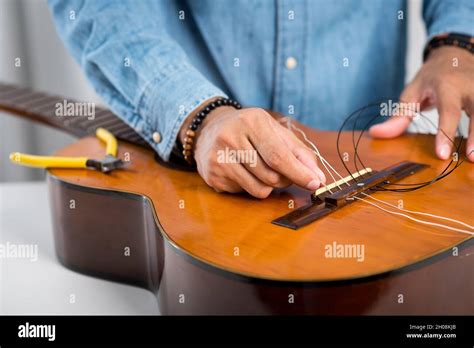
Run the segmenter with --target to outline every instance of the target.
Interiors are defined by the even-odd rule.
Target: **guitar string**
[[[452,159],[448,164],[446,168],[436,177],[430,181],[422,183],[414,184],[389,184],[385,186],[412,186],[408,188],[398,189],[391,189],[387,187],[381,187],[375,190],[383,191],[406,192],[413,191],[429,185],[441,179],[452,172],[455,169],[463,162],[465,158],[460,162]],[[364,133],[379,115],[378,113],[368,121],[358,137],[357,142],[355,140],[355,133],[356,131],[358,118],[362,116],[362,109],[357,115],[354,121],[354,125],[352,129],[352,141],[354,149],[354,164],[356,169],[358,169],[357,160],[364,168],[365,166],[358,153],[358,147]],[[417,114],[422,117],[423,120],[430,122],[435,127],[434,123],[421,113]],[[453,145],[456,145],[454,141],[441,129],[439,131],[446,136]],[[454,162],[457,162],[453,168],[445,174],[448,169]],[[456,149],[458,153],[462,143],[462,138]],[[415,110],[409,110],[413,112]],[[458,131],[459,133],[459,126]]]
[[[356,196],[353,196],[353,198],[363,201],[384,211],[389,213],[405,217],[411,220],[424,224],[436,226],[444,228],[458,232],[474,235],[474,233],[472,232],[456,228],[443,224],[436,223],[423,220],[417,219],[405,214],[399,212],[391,211],[380,206],[376,204]],[[360,193],[369,198],[377,201],[392,207],[401,211],[404,211],[413,214],[428,216],[433,218],[438,219],[446,220],[451,222],[460,224],[474,230],[474,226],[468,224],[454,219],[438,215],[421,212],[415,211],[410,210],[398,207],[389,203],[376,198],[363,192]],[[344,183],[349,186],[350,186],[345,179]]]
[[[469,231],[452,227],[448,225],[431,222],[425,220],[417,219],[406,214],[386,209],[374,203],[368,201],[359,197],[353,196],[353,198],[360,200],[386,212],[392,214],[404,217],[419,223],[429,225],[435,226],[458,232],[465,233],[465,234],[474,235],[474,233]],[[338,171],[333,168],[330,164],[320,153],[318,148],[313,142],[309,140],[304,131],[292,124],[291,119],[288,117],[287,124],[292,128],[302,134],[303,138],[313,149],[313,151],[323,164],[327,171],[329,171],[324,163],[327,163],[330,168],[339,176],[346,185],[350,186],[350,184],[342,177]],[[393,207],[399,210],[414,214],[429,216],[435,218],[449,221],[460,224],[474,230],[474,227],[460,221],[446,217],[422,212],[408,210],[395,206],[366,194],[362,193],[363,195]],[[336,183],[339,189],[343,189]],[[330,176],[335,180],[333,175]]]
[[[384,201],[376,198],[363,192],[361,192],[361,193],[369,198],[384,204],[400,210],[406,212],[414,214],[427,216],[441,219],[460,224],[472,230],[474,230],[474,226],[472,226],[466,223],[450,218],[442,216],[438,216],[433,214],[415,211],[410,210],[402,208]]]
[[[364,202],[374,206],[388,213],[397,215],[402,216],[419,223],[440,227],[459,232],[471,235],[474,235],[474,232],[472,232],[465,230],[452,227],[447,225],[431,222],[424,220],[417,219],[406,214],[394,211],[391,211],[373,203],[361,198],[357,197],[358,196],[353,196],[354,199],[360,200]],[[446,219],[445,217],[429,214],[430,215],[434,217],[442,219]],[[455,220],[457,223],[464,224],[464,223]],[[403,210],[401,209],[397,207],[397,209]],[[415,213],[419,213],[421,212],[417,212]]]
[[[292,121],[291,123],[291,118],[288,117],[286,121],[289,123],[287,123],[291,128],[292,129],[298,131],[303,137],[306,142],[313,148],[313,151],[317,156],[320,160],[326,170],[329,174],[333,180],[333,181],[340,190],[342,190],[342,189],[335,178],[331,172],[327,167],[331,168],[345,183],[344,179],[331,165],[320,153],[318,148],[308,139],[304,131],[293,125]],[[326,187],[330,193],[333,193],[329,187],[323,183],[321,184]]]
[[[438,215],[421,212],[415,211],[410,210],[398,207],[389,203],[371,196],[361,191],[361,194],[369,198],[377,201],[392,207],[401,211],[404,211],[408,213],[427,216],[437,219],[440,219],[460,224],[474,231],[474,227],[468,224],[454,219]],[[429,221],[417,219],[405,214],[398,212],[388,210],[374,203],[369,202],[357,196],[353,196],[353,198],[363,201],[376,207],[386,212],[405,217],[409,219],[420,223],[425,224],[441,227],[451,230],[468,234],[474,235],[474,233],[442,224],[430,222]],[[345,180],[346,185],[351,186]]]
[[[352,113],[343,123],[338,133],[337,142],[337,147],[339,156],[346,170],[347,170],[351,176],[352,174],[345,164],[340,153],[339,145],[339,141],[341,133],[345,125],[352,117],[356,116],[356,119],[354,121],[354,126],[352,130],[352,135],[354,150],[354,156],[355,158],[354,162],[357,168],[357,159],[361,165],[365,167],[358,153],[358,145],[364,133],[373,122],[380,114],[378,113],[369,120],[364,128],[360,134],[356,145],[355,140],[355,132],[357,127],[356,125],[359,117],[362,117],[364,112],[370,108],[375,106],[380,107],[380,105],[376,103],[372,103]],[[444,177],[449,174],[452,170],[444,175],[443,175],[453,162],[451,161],[441,174],[432,180],[428,182],[415,184],[392,184],[398,186],[413,186],[411,188],[399,189],[381,188],[378,190],[390,191],[403,192],[407,192],[411,190],[415,190],[430,184]],[[441,129],[438,130],[447,136],[447,138],[455,145],[454,141]],[[457,150],[459,150],[461,143],[461,141],[458,146]],[[460,163],[457,164],[453,170],[457,167]],[[423,114],[420,115],[427,119]],[[428,119],[429,122],[433,123]],[[418,186],[414,186],[415,185],[420,185]]]
[[[422,183],[413,184],[399,183],[388,184],[387,186],[411,186],[413,187],[398,189],[391,189],[387,187],[381,187],[375,190],[380,191],[409,192],[413,191],[429,185],[447,176],[466,160],[468,155],[466,155],[461,161],[453,156],[448,164],[444,170],[440,173],[435,178],[430,181]],[[358,147],[363,134],[368,128],[373,121],[379,115],[376,115],[367,123],[360,135],[356,144],[354,139],[355,127],[353,128],[352,133],[353,143],[355,156],[363,167],[364,165],[358,154]],[[418,114],[423,121],[431,123],[432,127],[437,127],[431,120],[420,112],[416,112],[415,110],[409,110],[415,113],[415,118]],[[447,137],[450,142],[454,145],[456,145],[454,140],[453,140],[440,128],[437,129]],[[456,154],[458,154],[463,141],[462,137],[456,148]],[[457,133],[461,134],[460,125],[457,128]],[[355,166],[357,170],[357,161],[354,161]],[[453,163],[454,167],[448,170]]]
[[[377,188],[373,190],[382,191],[407,192],[413,191],[429,185],[442,178],[448,169],[455,161],[451,160],[447,167],[436,177],[430,181],[422,183],[417,184],[397,183],[392,183],[388,184],[384,187]],[[362,137],[362,133],[359,137],[356,144],[354,138],[355,128],[353,128],[352,133],[353,143],[355,156],[363,166],[364,165],[358,153],[358,149],[360,141]],[[362,132],[365,132],[373,121],[379,115],[376,115],[367,123]],[[434,123],[426,117],[424,115],[420,115],[422,120],[425,122],[431,122],[432,126]],[[412,186],[408,188],[396,189],[391,189],[390,186]],[[446,136],[453,145],[455,145],[455,142],[447,136],[445,132],[440,129],[441,132],[446,135]],[[455,167],[445,175],[450,174],[452,170],[456,169],[462,162],[456,163]],[[458,145],[457,150],[458,152],[461,145],[461,141]],[[354,161],[355,166],[357,170],[357,161]]]
[[[358,153],[358,145],[365,132],[377,117],[382,117],[379,112],[369,120],[366,125],[360,133],[356,145],[355,140],[355,134],[356,124],[359,118],[363,116],[365,111],[373,107],[381,107],[380,101],[385,102],[388,100],[386,99],[381,99],[378,101],[367,105],[355,111],[346,118],[343,123],[338,132],[336,144],[338,154],[342,164],[351,177],[352,173],[346,165],[341,153],[340,144],[340,138],[345,125],[355,116],[354,125],[352,132],[354,151],[354,162],[357,169],[357,159],[363,167],[367,167],[363,163]],[[462,163],[467,159],[466,155],[460,162],[458,158],[451,160],[443,171],[430,181],[421,183],[407,184],[400,183],[387,185],[388,186],[406,186],[406,188],[401,188],[397,189],[386,187],[376,189],[379,191],[408,192],[420,189],[442,179],[450,174]],[[420,112],[416,113],[435,127],[437,126],[427,117]],[[454,141],[439,127],[438,131],[445,135],[448,140],[454,145],[456,145]],[[461,138],[456,148],[456,153],[459,154],[463,139]],[[453,168],[449,169],[454,162],[455,164]],[[353,180],[357,181],[353,176]],[[409,110],[413,112],[415,110]]]

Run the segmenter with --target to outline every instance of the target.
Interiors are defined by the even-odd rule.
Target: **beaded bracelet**
[[[227,98],[221,98],[208,104],[200,111],[196,115],[189,126],[189,129],[186,131],[183,145],[183,149],[182,153],[186,161],[190,164],[194,164],[193,150],[194,148],[194,141],[197,131],[199,127],[210,112],[215,109],[221,106],[231,106],[237,109],[241,109],[241,105],[237,101]]]
[[[474,54],[474,38],[468,35],[461,34],[457,33],[446,33],[433,37],[430,41],[426,46],[423,53],[423,62],[427,59],[429,53],[434,49],[443,46],[455,46],[460,48],[465,49]]]

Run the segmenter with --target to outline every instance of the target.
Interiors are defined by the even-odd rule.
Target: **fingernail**
[[[467,151],[467,156],[470,161],[474,162],[474,147],[470,147]]]
[[[311,181],[306,187],[310,190],[314,190],[318,189],[320,185],[320,181],[315,179]]]
[[[439,149],[439,156],[440,158],[445,160],[449,158],[450,154],[450,146],[447,144],[443,144]]]
[[[326,182],[326,178],[322,170],[318,168],[317,167],[317,171],[316,173],[320,179],[321,184]]]

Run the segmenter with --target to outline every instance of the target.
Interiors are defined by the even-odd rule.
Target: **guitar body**
[[[100,159],[104,154],[104,145],[93,135],[98,127],[105,127],[119,139],[119,157],[132,163],[127,167],[107,174],[87,169],[50,169],[48,176],[56,250],[59,260],[67,267],[83,273],[140,286],[156,293],[162,314],[318,314],[341,315],[376,314],[451,315],[474,314],[474,245],[472,235],[418,223],[367,204],[370,200],[354,202],[297,230],[274,225],[271,221],[309,203],[310,192],[294,187],[275,191],[265,200],[254,199],[245,194],[234,195],[217,193],[207,186],[197,173],[173,169],[157,162],[154,155],[140,135],[107,109],[96,108],[95,120],[55,116],[55,104],[64,102],[64,98],[0,83],[0,110],[61,129],[82,139],[57,152],[63,156],[76,156]],[[377,192],[372,197],[409,210],[426,212],[474,224],[474,166],[466,161],[447,177],[419,190],[405,193]],[[408,135],[389,141],[374,140],[364,136],[358,150],[366,166],[378,171],[402,161],[425,163],[431,166],[404,179],[402,183],[417,183],[431,180],[443,171],[448,163],[437,160],[433,152],[434,136]],[[336,154],[336,133],[317,131],[301,126],[323,155],[343,176],[348,175]],[[340,152],[347,152],[351,172],[357,171],[353,164],[353,147],[351,134],[343,134]]]
[[[270,221],[310,202],[310,192],[294,187],[274,191],[268,199],[258,200],[244,194],[233,195],[213,192],[196,173],[177,170],[158,163],[151,150],[125,142],[119,142],[119,158],[130,158],[131,164],[124,169],[105,174],[96,171],[76,169],[51,169],[48,174],[56,250],[59,260],[67,267],[82,273],[141,286],[156,294],[162,314],[328,314],[333,315],[388,314],[474,314],[474,245],[471,235],[417,223],[385,212],[362,201],[353,203],[296,231],[275,225]],[[407,209],[447,216],[473,225],[473,165],[465,162],[449,176],[420,190],[406,193],[378,192],[373,196]],[[414,183],[433,179],[448,163],[437,160],[432,150],[434,137],[408,135],[391,141],[378,141],[364,137],[358,150],[366,166],[377,170],[405,160],[430,164],[429,168],[405,179],[403,183]],[[335,151],[336,133],[304,129],[326,158],[343,176],[347,175]],[[104,152],[103,144],[94,137],[86,137],[59,151],[56,155],[102,157]],[[363,257],[337,257],[336,245],[364,246]],[[341,149],[352,155],[351,137],[348,133],[343,138]]]

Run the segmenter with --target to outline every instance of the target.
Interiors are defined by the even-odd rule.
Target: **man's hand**
[[[307,147],[289,130],[278,123],[272,116],[262,109],[252,108],[238,110],[228,107],[221,107],[212,111],[205,120],[198,132],[194,155],[197,165],[198,172],[207,184],[219,192],[238,192],[245,191],[258,198],[266,198],[274,188],[285,187],[293,183],[310,190],[316,190],[325,179],[323,172],[318,167],[314,153]],[[240,153],[239,164],[225,155],[233,152]]]
[[[470,122],[466,153],[470,161],[474,163],[474,56],[466,50],[460,48],[445,46],[433,50],[413,81],[405,88],[400,97],[400,101],[406,103],[419,103],[421,111],[435,106],[439,113],[439,129],[443,130],[449,138],[454,140],[462,109],[470,116]],[[392,138],[400,135],[406,130],[412,119],[410,114],[405,117],[392,117],[387,122],[371,127],[370,134],[377,138]],[[445,160],[451,156],[453,143],[439,130],[436,139],[436,153],[439,158]]]

